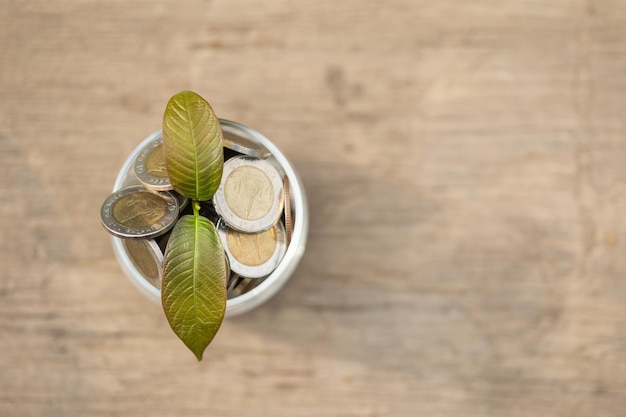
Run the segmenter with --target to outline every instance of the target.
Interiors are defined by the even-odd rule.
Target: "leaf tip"
[[[204,348],[200,349],[193,349],[192,351],[196,357],[199,362],[202,361],[203,356]]]

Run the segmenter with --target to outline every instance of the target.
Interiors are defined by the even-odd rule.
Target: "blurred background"
[[[0,240],[0,415],[5,416],[467,416],[623,416],[626,405],[626,123],[626,2],[613,0],[415,1],[166,0],[139,1],[0,0]],[[218,116],[254,127],[280,147],[301,175],[309,197],[311,221],[307,251],[295,275],[278,295],[251,313],[226,321],[200,364],[171,331],[160,309],[131,286],[115,261],[108,235],[100,224],[99,210],[124,160],[143,138],[159,128],[168,97],[187,88],[209,99]]]

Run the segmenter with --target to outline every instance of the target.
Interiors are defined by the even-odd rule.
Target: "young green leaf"
[[[211,199],[220,184],[223,168],[223,138],[219,121],[208,102],[196,93],[189,91],[183,91],[173,96],[168,102],[163,119],[163,141],[164,155],[169,178],[175,190],[187,197],[197,201],[205,201]]]
[[[163,277],[161,291],[163,309],[171,327],[178,336],[200,361],[205,348],[211,341],[221,325],[225,313],[226,303],[226,290],[227,270],[224,252],[220,238],[214,225],[207,219],[201,216],[184,215],[176,224],[169,239],[163,262]]]

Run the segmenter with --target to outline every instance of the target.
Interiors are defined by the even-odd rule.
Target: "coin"
[[[145,279],[157,288],[161,288],[163,254],[160,247],[154,239],[124,239],[122,242],[131,261]]]
[[[292,227],[292,220],[290,196],[289,180],[287,176],[285,176],[284,181],[284,218],[286,233],[286,239],[288,245],[291,241]]]
[[[255,233],[270,229],[279,219],[283,210],[283,188],[282,177],[277,170],[271,163],[264,159],[241,156],[229,159],[225,164],[220,185],[213,197],[213,204],[216,211],[228,226],[240,231],[250,233]]]
[[[230,263],[231,270],[235,273],[245,278],[261,278],[268,275],[273,272],[284,256],[286,249],[285,231],[282,222],[278,222],[275,226],[268,230],[257,233],[243,233],[230,228],[221,221],[218,224],[218,232]]]
[[[175,224],[179,212],[178,201],[170,192],[156,192],[148,190],[141,186],[132,186],[114,192],[105,199],[101,209],[101,218],[103,226],[112,234],[120,238],[141,239],[154,238],[167,232]]]
[[[159,136],[142,148],[135,161],[134,169],[136,175],[139,180],[146,188],[157,191],[165,191],[173,189],[167,171],[163,152],[162,137]]]
[[[239,135],[234,135],[224,129],[223,134],[223,146],[228,149],[249,156],[262,159],[267,157],[271,154],[266,148],[257,142],[248,139]]]

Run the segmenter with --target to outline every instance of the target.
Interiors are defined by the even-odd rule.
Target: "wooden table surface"
[[[626,399],[626,1],[419,1],[155,0],[130,1],[0,0],[0,264],[0,416],[331,416],[439,416],[448,417],[625,416]],[[311,226],[306,254],[289,283],[268,303],[246,315],[226,321],[200,364],[172,333],[159,307],[140,294],[121,273],[98,211],[129,151],[159,126],[167,98],[185,88],[206,96],[219,116],[249,125],[272,139],[290,159],[302,177],[310,200]]]

